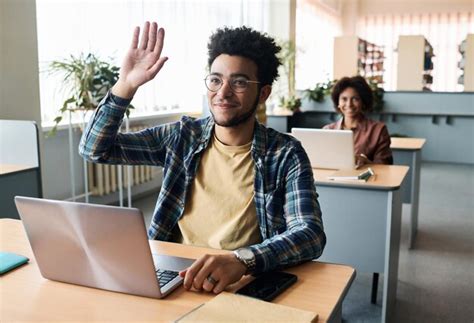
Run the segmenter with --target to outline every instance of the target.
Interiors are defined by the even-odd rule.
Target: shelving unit
[[[474,34],[469,34],[466,38],[459,46],[459,51],[461,55],[461,58],[458,65],[461,71],[460,75],[458,79],[458,83],[464,85],[464,91],[474,91]]]
[[[360,75],[364,77],[369,78],[379,84],[383,84],[383,74],[384,70],[383,66],[384,60],[384,51],[383,47],[369,42],[355,36],[343,36],[334,38],[334,64],[333,69],[334,79],[339,79],[345,76],[349,76]]]
[[[433,78],[432,73],[434,66],[433,61],[434,53],[433,48],[429,42],[425,39],[424,55],[423,68],[423,80],[422,82],[423,86],[422,90],[427,91],[431,91],[431,87],[433,83]]]
[[[415,35],[413,36],[400,36],[398,44],[397,90],[402,91],[431,91],[431,86],[433,82],[433,78],[432,73],[434,65],[433,62],[434,53],[433,48],[430,43],[426,40],[424,36]]]

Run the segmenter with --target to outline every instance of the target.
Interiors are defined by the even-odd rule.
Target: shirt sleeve
[[[335,123],[332,123],[324,125],[322,129],[328,129],[332,130],[337,129],[337,122],[333,122]]]
[[[376,145],[373,160],[374,163],[379,164],[393,164],[393,159],[392,152],[390,147],[391,141],[388,131],[385,125],[383,125]]]
[[[298,143],[295,150],[291,154],[285,185],[283,189],[284,198],[285,202],[283,208],[284,216],[286,223],[286,230],[282,233],[265,240],[260,244],[249,247],[254,252],[256,259],[256,266],[255,273],[263,272],[275,269],[294,265],[317,258],[322,254],[326,241],[326,237],[323,229],[322,216],[315,185],[312,169],[307,155]]]
[[[137,132],[123,133],[119,132],[127,106],[129,105],[131,100],[124,99],[116,96],[109,92],[99,105],[84,131],[79,146],[79,154],[84,158],[92,162],[104,163],[108,164],[147,165],[163,166],[165,160],[167,144],[179,130],[179,123],[171,124],[142,130]]]

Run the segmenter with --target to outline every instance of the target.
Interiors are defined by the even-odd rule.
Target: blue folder
[[[0,275],[1,275],[7,272],[28,262],[29,260],[27,257],[20,255],[12,253],[4,252],[0,252]]]

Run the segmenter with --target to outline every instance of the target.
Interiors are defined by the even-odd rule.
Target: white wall
[[[359,15],[359,0],[352,1],[345,1],[341,7],[341,17],[342,29],[343,35],[348,36],[356,36],[357,32],[356,28]]]
[[[39,78],[37,36],[36,23],[36,5],[35,0],[0,0],[0,119],[19,120],[31,120],[37,123],[39,130],[40,151],[42,156],[43,139],[41,135],[41,115],[39,91]],[[47,181],[43,180],[43,187]],[[44,163],[41,167],[44,171]]]
[[[358,1],[359,3],[359,15],[366,16],[364,15],[381,14],[414,14],[463,12],[474,12],[474,1],[470,0],[393,0],[347,0],[351,2]]]
[[[5,119],[35,120],[40,127],[41,124],[41,116],[39,94],[38,59],[37,50],[36,17],[36,11],[35,0],[0,0],[0,75],[0,118]]]
[[[390,14],[411,14],[442,13],[474,12],[474,0],[343,0],[340,5],[341,15],[341,19],[343,30],[343,35],[357,35],[357,24],[358,18],[369,15]]]

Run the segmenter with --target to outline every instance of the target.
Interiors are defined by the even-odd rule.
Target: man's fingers
[[[203,289],[208,292],[211,292],[216,284],[217,284],[217,280],[216,282],[207,280],[208,279],[204,279],[202,282],[202,289]]]
[[[152,51],[154,50],[155,45],[157,37],[157,23],[155,22],[154,21],[151,25],[149,32],[149,37],[147,46],[147,50]]]
[[[132,40],[130,48],[132,49],[136,49],[138,45],[139,31],[140,33],[140,27],[136,26],[133,33]]]
[[[163,28],[159,28],[157,35],[156,43],[155,43],[153,51],[158,55],[158,57],[160,56],[163,48],[164,41],[165,35],[165,31]]]
[[[231,254],[229,255],[206,255],[198,259],[192,266],[188,268],[185,277],[185,288],[190,289],[192,285],[197,291],[202,289],[209,292],[220,293],[230,284],[239,280],[244,273],[245,269],[243,265]]]
[[[142,32],[142,34],[140,42],[140,49],[145,50],[146,50],[149,36],[150,23],[148,22],[149,21],[145,22]]]
[[[186,269],[186,272],[183,284],[186,289],[190,289],[193,284],[193,281],[195,276],[202,266],[204,262],[205,259],[202,257],[195,261],[190,267]]]
[[[220,293],[227,287],[228,283],[226,279],[220,279],[216,285],[215,285],[213,289],[212,288],[213,293],[218,294]]]
[[[208,280],[209,275],[211,275],[216,267],[214,262],[213,262],[211,257],[208,257],[200,269],[196,274],[194,278],[193,283],[194,288],[199,289],[203,288],[207,291],[211,291],[213,288],[215,284],[219,279],[219,277],[215,275],[215,272],[212,276],[212,280]]]
[[[148,72],[149,74],[149,79],[153,79],[159,71],[160,71],[164,64],[168,59],[168,57],[162,57],[150,68]]]

